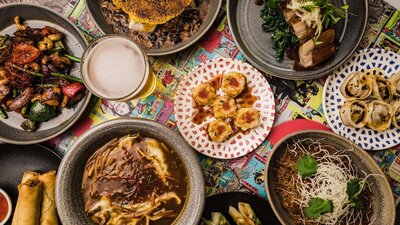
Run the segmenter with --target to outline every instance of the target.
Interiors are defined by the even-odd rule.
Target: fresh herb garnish
[[[304,213],[306,216],[306,217],[315,219],[326,213],[332,213],[333,211],[333,202],[330,200],[326,200],[316,197],[318,198],[313,198],[309,201],[308,205],[309,206],[304,209]]]
[[[352,208],[362,208],[362,202],[360,196],[360,195],[362,191],[363,185],[361,185],[361,180],[356,178],[353,179],[347,182],[347,185],[346,192],[349,198],[349,207]]]
[[[275,4],[279,4],[281,0],[270,0],[265,2],[264,7],[261,12],[261,17],[263,21],[262,27],[264,31],[269,32],[273,32],[272,36],[273,46],[275,50],[275,56],[278,62],[283,60],[283,58],[285,49],[289,46],[293,46],[297,44],[298,40],[296,36],[291,32],[289,27],[285,20],[285,19],[282,13]]]
[[[300,158],[299,160],[296,164],[296,168],[302,177],[307,177],[315,175],[317,171],[317,162],[315,158],[311,155],[307,154]]]

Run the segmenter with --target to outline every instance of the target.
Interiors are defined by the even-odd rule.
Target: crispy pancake
[[[180,15],[185,9],[185,8],[191,4],[193,0],[138,0],[112,0],[115,6],[121,8],[124,12],[128,14],[131,20],[137,22],[147,24],[163,24],[172,19]]]

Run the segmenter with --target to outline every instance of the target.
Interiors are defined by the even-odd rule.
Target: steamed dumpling
[[[389,80],[391,82],[391,86],[392,92],[395,97],[400,98],[400,72],[399,72],[395,74],[390,77]]]
[[[360,128],[364,127],[367,123],[367,119],[368,107],[366,103],[362,101],[358,100],[355,100],[351,101],[346,101],[340,110],[340,118],[344,125],[353,127]]]
[[[237,108],[235,100],[227,96],[219,96],[214,102],[212,106],[212,110],[215,117],[218,118],[224,119],[232,117],[234,117],[236,113],[236,108]]]
[[[393,107],[393,113],[392,122],[393,126],[397,127],[395,128],[400,128],[400,104],[399,104]]]
[[[216,97],[216,91],[211,85],[207,83],[204,83],[193,89],[192,90],[192,96],[195,101],[198,105],[209,105],[213,103]]]
[[[243,74],[235,72],[231,72],[223,76],[222,81],[221,88],[224,93],[230,97],[233,98],[237,97],[240,93],[242,93],[245,88],[246,82],[246,78]]]
[[[389,129],[391,124],[393,113],[393,107],[390,105],[382,101],[375,100],[375,101],[370,102],[368,105],[368,109],[367,126],[372,129],[379,132],[382,131]]]
[[[236,127],[240,128],[245,131],[249,129],[254,128],[258,126],[260,122],[260,112],[254,108],[250,107],[252,108],[240,108],[237,112],[234,123]]]
[[[218,142],[222,142],[228,139],[229,137],[233,132],[231,125],[227,122],[226,122],[221,119],[218,119],[208,124],[208,134],[212,141]]]
[[[347,99],[353,99],[357,98],[360,99],[364,99],[368,97],[371,94],[372,90],[372,83],[371,78],[365,75],[364,73],[360,72],[355,72],[355,73],[348,75],[344,81],[340,88],[340,90],[343,96]]]
[[[383,101],[387,103],[389,103],[392,99],[393,95],[392,93],[392,89],[391,82],[388,80],[380,76],[376,76],[372,77],[372,88],[373,86],[372,92],[375,99]]]

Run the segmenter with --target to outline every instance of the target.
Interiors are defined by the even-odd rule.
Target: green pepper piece
[[[27,119],[21,124],[21,128],[22,128],[26,131],[31,132],[35,131],[37,128],[37,123],[35,121],[28,119]]]
[[[46,105],[39,102],[39,101],[35,101],[37,102],[34,102],[30,110],[30,112],[29,116],[31,120],[38,122],[42,122],[47,121],[57,115],[55,107]]]
[[[3,107],[0,106],[0,118],[4,119],[8,119],[8,116],[6,112],[3,108]]]
[[[29,102],[21,109],[21,114],[24,115],[26,115],[28,111],[30,105]]]

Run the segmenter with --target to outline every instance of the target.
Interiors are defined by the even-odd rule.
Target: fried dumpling
[[[343,82],[343,83],[340,88],[340,90],[343,96],[347,99],[364,99],[368,97],[372,92],[372,81],[370,77],[361,72],[356,72],[347,76]]]
[[[254,211],[251,207],[250,204],[242,202],[239,202],[238,205],[239,210],[241,214],[254,224],[257,225],[261,225],[261,221],[259,219],[256,215]]]
[[[212,110],[215,117],[218,118],[224,119],[234,117],[236,113],[236,108],[237,108],[235,100],[227,96],[219,96],[214,102],[212,106]]]
[[[233,132],[231,125],[227,122],[226,122],[221,119],[218,119],[208,124],[208,128],[207,128],[209,136],[210,137],[212,141],[221,142],[222,142],[228,139],[229,137]]]
[[[367,123],[368,106],[365,102],[358,100],[353,100],[351,101],[346,101],[342,106],[340,110],[340,116],[341,120],[345,126],[349,126],[357,128],[361,128],[365,126]]]
[[[230,225],[229,221],[226,218],[222,213],[218,212],[212,212],[211,215],[211,220],[209,221],[203,218],[202,217],[202,221],[201,225],[203,224],[206,225]]]
[[[207,83],[203,83],[197,87],[192,89],[192,96],[195,101],[198,105],[209,105],[213,103],[216,97],[216,91],[211,85]]]
[[[375,99],[377,99],[385,102],[388,103],[392,100],[393,96],[391,82],[388,80],[380,76],[376,75],[371,78],[372,80],[372,93]]]
[[[221,87],[222,91],[230,97],[233,98],[237,97],[245,88],[246,82],[246,78],[243,74],[235,72],[231,72],[223,76],[222,81]]]
[[[368,106],[367,126],[372,129],[379,132],[382,131],[389,129],[390,127],[393,115],[393,107],[390,105],[382,101],[376,100],[369,103]]]
[[[394,127],[399,128],[400,128],[400,104],[398,104],[394,106],[393,109],[392,123]]]
[[[390,83],[391,83],[391,87],[393,95],[394,96],[398,98],[400,98],[400,72],[397,73],[392,75],[389,79]]]

